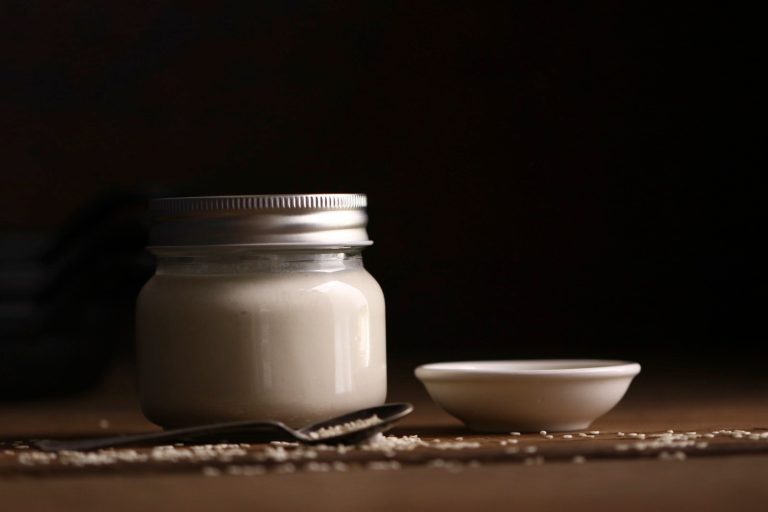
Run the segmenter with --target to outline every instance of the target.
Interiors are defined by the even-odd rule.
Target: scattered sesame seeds
[[[108,419],[103,418],[98,421],[98,425],[100,429],[107,429],[110,427],[110,423]]]
[[[379,461],[377,460],[366,464],[366,467],[375,471],[386,471],[395,469],[399,469],[402,467],[398,461],[394,460],[385,460]]]
[[[57,459],[56,453],[50,453],[35,451],[29,451],[27,452],[23,452],[19,454],[17,460],[19,464],[27,466],[40,465],[48,465],[52,461]]]
[[[334,425],[317,429],[308,433],[309,437],[313,439],[323,439],[340,435],[364,429],[381,423],[383,421],[377,415],[373,415],[367,418],[352,421],[337,425]]]
[[[479,442],[466,441],[462,442],[456,442],[440,443],[432,447],[444,450],[458,450],[463,449],[478,448],[481,446]]]
[[[297,442],[279,441],[271,441],[270,444],[275,446],[294,447],[298,447],[301,445]]]
[[[202,474],[207,477],[217,477],[221,475],[221,470],[217,469],[219,468],[208,466],[206,466],[202,468]]]
[[[345,463],[340,461],[334,461],[332,464],[332,468],[336,471],[341,472],[345,472],[349,470],[349,466]]]
[[[264,466],[256,465],[230,465],[232,466],[227,466],[226,471],[228,475],[235,476],[249,476],[262,475],[268,472]]]
[[[276,466],[275,471],[277,473],[283,474],[288,473],[294,473],[296,470],[296,466],[294,463],[288,462],[289,463],[278,464],[280,465]]]
[[[427,467],[433,468],[444,469],[452,473],[457,473],[463,470],[464,466],[463,464],[457,461],[449,461],[439,458],[437,458],[427,463]]]
[[[87,452],[67,451],[49,453],[25,448],[29,445],[22,441],[10,441],[0,446],[13,447],[0,452],[15,458],[20,466],[42,466],[47,468],[60,466],[81,467],[96,467],[117,464],[138,464],[150,461],[157,462],[201,465],[200,470],[204,476],[248,476],[274,473],[347,471],[351,468],[376,469],[399,469],[401,463],[396,460],[376,460],[394,457],[398,452],[424,448],[446,450],[472,449],[481,447],[480,442],[466,441],[461,436],[445,443],[437,439],[428,442],[417,436],[388,436],[378,434],[365,443],[356,446],[338,445],[308,446],[293,442],[275,441],[268,444],[226,443],[202,445],[184,445],[180,443],[143,449],[106,449]],[[675,431],[618,433],[625,440],[611,447],[618,452],[643,452],[660,460],[683,461],[697,451],[707,449],[712,439],[734,439],[741,443],[768,441],[768,429],[756,428],[751,430],[723,429],[705,433]],[[520,438],[498,438],[499,451],[512,455],[525,454],[523,462],[529,465],[538,465],[544,462],[536,446],[515,446]],[[466,461],[436,459],[444,462],[430,463],[432,467],[442,467],[452,473],[480,466],[480,461],[474,459]],[[374,452],[362,460],[352,459],[351,466],[343,461],[328,460],[334,453],[342,455],[351,451]],[[547,439],[593,438],[599,430],[579,433],[557,434],[542,434]],[[587,458],[582,455],[575,455],[570,460],[576,464],[584,464]]]
[[[516,431],[512,431],[511,433],[510,431],[510,435],[515,436],[520,436],[521,434],[521,433]]]
[[[388,436],[378,433],[367,441],[368,442],[360,446],[361,449],[368,451],[381,451],[387,454],[391,453],[393,456],[395,451],[409,451],[421,446],[430,446],[429,444],[420,439],[418,435],[400,437],[394,436]],[[436,447],[437,443],[433,443],[432,447]]]
[[[539,433],[540,435],[545,436],[547,435],[547,431],[545,430],[541,430]]]
[[[658,456],[659,460],[676,461],[684,461],[686,458],[686,454],[681,451],[676,451],[672,453],[665,451],[661,451]]]
[[[310,461],[305,464],[302,469],[312,472],[331,472],[332,468],[331,464],[324,462],[320,462]]]

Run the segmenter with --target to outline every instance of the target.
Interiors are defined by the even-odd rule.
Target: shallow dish
[[[521,360],[517,361],[476,361],[435,363],[419,366],[414,372],[425,386],[432,399],[445,410],[461,420],[471,429],[482,432],[537,431],[568,431],[585,429],[596,419],[609,411],[621,400],[633,379],[640,371],[640,364],[631,362],[606,360]]]

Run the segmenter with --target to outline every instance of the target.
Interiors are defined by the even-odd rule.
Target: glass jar
[[[164,199],[150,205],[155,218],[150,249],[158,256],[157,272],[140,292],[137,308],[137,331],[140,398],[146,418],[166,428],[222,421],[277,419],[295,427],[356,409],[383,404],[386,393],[386,370],[384,300],[380,287],[363,266],[361,249],[371,243],[366,234],[365,196],[346,194],[254,196]]]

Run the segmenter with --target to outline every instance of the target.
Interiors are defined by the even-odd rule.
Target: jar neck
[[[217,249],[211,249],[192,253],[180,252],[157,254],[157,275],[217,275],[263,273],[302,272],[333,272],[363,268],[361,249],[329,249],[277,250],[241,250],[236,251]]]

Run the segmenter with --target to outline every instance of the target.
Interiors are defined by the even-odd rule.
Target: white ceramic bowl
[[[609,411],[621,400],[633,379],[640,371],[640,365],[632,362],[601,360],[522,360],[518,361],[474,361],[425,364],[416,368],[415,374],[422,381],[433,400],[449,413],[460,419],[471,429],[482,432],[537,431],[568,431],[585,429],[596,419]]]

